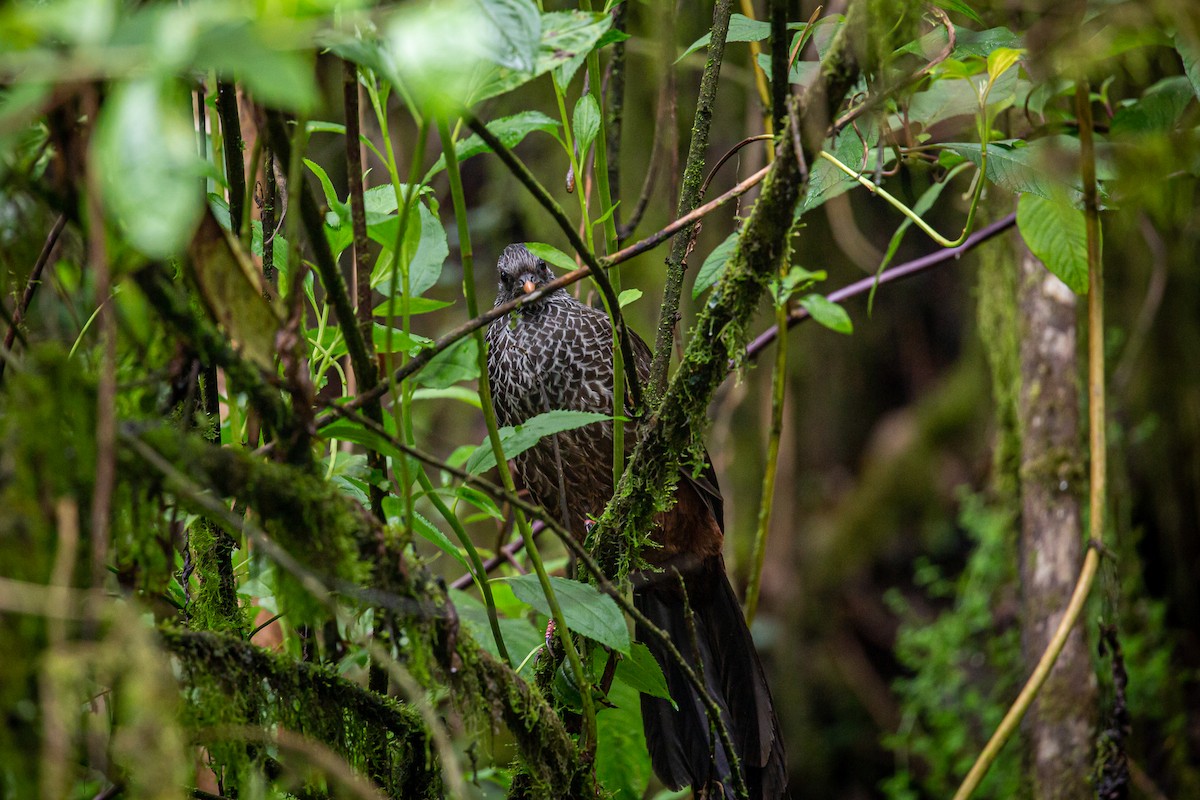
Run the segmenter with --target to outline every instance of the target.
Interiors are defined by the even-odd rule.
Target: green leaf
[[[636,690],[620,680],[621,667],[627,662],[622,661],[618,668],[618,679],[608,692],[608,700],[614,707],[597,709],[597,742],[595,766],[596,777],[604,788],[612,793],[615,800],[640,800],[645,796],[651,775],[651,768],[641,715],[640,696]]]
[[[508,148],[515,147],[529,134],[535,131],[544,131],[556,137],[560,123],[537,111],[525,111],[514,115],[498,119],[486,124],[486,128]],[[455,149],[457,159],[460,163],[476,155],[486,152],[490,152],[490,148],[475,133],[465,139],[456,142]],[[423,182],[427,184],[433,176],[446,168],[445,156],[443,153],[426,175]]]
[[[770,22],[751,19],[739,13],[735,13],[730,16],[728,32],[726,38],[726,42],[741,42],[762,41],[770,37]],[[702,36],[694,42],[674,62],[678,63],[688,56],[702,48],[707,48],[711,40],[711,31]]]
[[[448,493],[453,497],[468,503],[483,512],[489,517],[496,520],[504,520],[505,516],[499,509],[494,501],[488,496],[470,486],[459,486]]]
[[[92,150],[93,163],[98,166],[105,211],[137,250],[155,259],[179,254],[197,224],[205,206],[199,179],[203,165],[196,152],[194,123],[188,110],[189,97],[175,81],[148,77],[116,85],[99,112]]]
[[[696,275],[692,295],[694,299],[717,282],[723,273],[727,263],[737,247],[740,231],[734,231],[725,238],[717,247],[713,249],[702,264]]]
[[[311,111],[316,105],[319,97],[315,77],[314,57],[309,49],[287,49],[265,24],[237,19],[203,27],[191,46],[196,55],[192,65],[199,71],[215,70],[219,76],[241,82],[258,101],[266,105],[302,112]]]
[[[996,48],[988,54],[986,63],[989,82],[994,84],[998,79],[1018,63],[1024,52],[1021,48]]]
[[[634,302],[643,296],[643,293],[640,289],[634,288],[622,290],[618,297],[618,304],[621,309]]]
[[[1174,76],[1157,82],[1146,90],[1141,98],[1134,102],[1120,107],[1114,115],[1111,127],[1112,137],[1125,136],[1168,134],[1175,129],[1184,113],[1195,98],[1193,86],[1188,76]]]
[[[1030,142],[1026,147],[1020,140],[991,142],[988,147],[987,176],[990,181],[1016,194],[1031,193],[1050,199],[1059,199],[1066,193],[1073,204],[1081,202],[1080,180],[1078,171],[1079,143],[1076,138],[1065,136],[1050,136]],[[949,143],[944,145],[979,166],[981,162],[981,146],[977,143]],[[1103,160],[1106,151],[1098,146],[1097,176],[1103,180],[1112,173]]]
[[[638,692],[655,697],[671,700],[665,677],[660,666],[645,644],[638,642],[633,644],[628,655],[619,662],[616,673],[616,679]]]
[[[409,301],[409,306],[408,310],[410,315],[416,315],[433,312],[453,305],[452,301],[446,301],[423,297],[412,297]],[[387,317],[389,313],[389,302],[385,301],[373,309],[373,315],[377,317]],[[400,313],[400,305],[398,301],[394,308],[394,314],[398,317]]]
[[[1086,219],[1083,212],[1064,200],[1057,201],[1030,194],[1022,194],[1018,202],[1017,225],[1029,249],[1044,263],[1048,270],[1058,277],[1076,294],[1082,295],[1088,292],[1088,269]]]
[[[336,440],[354,443],[393,459],[401,459],[407,456],[397,448],[387,439],[375,431],[367,429],[361,423],[348,419],[338,418],[319,429],[319,436],[327,441]],[[384,415],[384,429],[394,435],[394,422],[390,416]]]
[[[548,244],[537,242],[525,242],[526,247],[533,255],[556,267],[568,271],[574,271],[578,266],[573,259],[562,251]]]
[[[480,377],[478,363],[475,338],[467,337],[450,347],[434,356],[426,366],[417,373],[414,380],[418,385],[433,389],[443,389],[462,381],[474,380]]]
[[[489,23],[488,27],[491,34],[486,42],[485,51],[488,59],[503,67],[518,71],[530,72],[535,68],[537,52],[541,33],[541,19],[537,6],[530,0],[477,0],[480,10]]]
[[[478,102],[508,92],[551,70],[562,68],[564,73],[555,76],[560,86],[564,85],[580,64],[611,26],[612,20],[610,15],[598,12],[574,11],[555,11],[541,14],[541,36],[534,68],[530,70],[517,70],[497,64],[472,92],[472,102]],[[454,40],[453,36],[438,42]]]
[[[411,529],[417,534],[460,563],[464,569],[470,570],[468,563],[457,545],[450,540],[448,536],[430,521],[414,510]],[[382,503],[385,516],[389,525],[404,528],[404,511],[402,499],[394,496],[384,497]]]
[[[600,111],[594,97],[590,93],[582,96],[576,103],[573,115],[572,127],[574,131],[581,158],[586,156],[586,152],[598,134],[600,126]]]
[[[809,85],[813,82],[820,71],[820,62],[795,60],[789,67],[788,78],[789,83],[794,84]],[[771,71],[770,54],[760,53],[756,62],[769,81],[771,77]]]
[[[806,296],[800,300],[801,306],[806,309],[814,320],[823,326],[838,333],[849,334],[853,333],[853,325],[844,308],[821,295],[813,293]]]
[[[494,641],[486,609],[482,602],[472,595],[457,589],[451,589],[449,593],[460,619],[480,646],[497,659],[500,655]],[[533,651],[544,645],[544,635],[532,624],[528,620],[499,617],[498,621],[502,636],[510,655],[516,664],[520,664]],[[532,660],[521,673],[531,669]]]
[[[960,13],[982,26],[984,22],[973,9],[961,0],[934,0],[933,5],[947,11]]]
[[[413,391],[412,400],[432,400],[451,399],[461,401],[478,409],[482,407],[478,392],[474,390],[459,386],[452,386],[441,389],[420,388]],[[463,448],[470,452],[474,450],[473,446],[468,445]]]
[[[417,297],[436,284],[440,277],[449,249],[445,230],[435,215],[418,199],[415,210],[416,219],[410,214],[404,237],[403,250],[409,261],[409,297]],[[393,293],[390,283],[392,268],[391,262],[399,228],[399,217],[393,215],[383,221],[367,227],[370,237],[385,248],[372,271],[371,284],[386,297]],[[400,294],[401,282],[396,288],[395,294]],[[398,271],[397,280],[402,277]]]
[[[630,640],[624,616],[614,600],[590,585],[568,579],[550,576],[549,580],[560,607],[566,624],[569,629],[623,653],[630,652]],[[530,574],[504,579],[518,598],[546,616],[550,616],[550,608],[536,575]]]
[[[506,426],[498,430],[505,457],[510,459],[534,446],[544,437],[564,431],[576,429],[585,425],[613,419],[609,415],[593,412],[586,412],[560,409],[542,413],[517,426]],[[468,460],[464,468],[471,474],[481,474],[497,465],[489,442],[483,442]]]
[[[332,183],[325,170],[317,163],[308,159],[304,159],[304,163],[318,179],[322,188],[329,209],[335,213],[341,222],[349,218],[349,207],[341,201]]]
[[[805,194],[797,208],[796,218],[858,185],[857,181],[843,172],[825,159],[817,159],[810,171],[810,177]],[[863,121],[856,129],[848,129],[841,132],[832,146],[827,142],[824,148],[840,161],[853,169],[863,168],[864,150],[869,156],[865,168],[868,172],[874,168],[878,135],[878,126]]]
[[[1196,98],[1200,98],[1200,42],[1177,32],[1174,37],[1174,45],[1181,59],[1185,74],[1189,80]]]
[[[491,68],[495,57],[511,63],[523,63],[526,59],[520,44],[528,34],[527,25],[514,32],[508,51],[501,35],[481,11],[479,3],[468,0],[443,0],[439,3],[402,6],[390,19],[382,48],[363,42],[336,52],[373,68],[382,67],[382,75],[397,76],[417,105],[433,113],[452,116],[472,100],[480,68]],[[493,68],[521,73],[498,64]],[[520,11],[514,7],[512,11],[521,19]]]

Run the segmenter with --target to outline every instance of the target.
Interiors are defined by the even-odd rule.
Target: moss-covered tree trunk
[[[1018,245],[1019,278],[1018,293],[1020,391],[1019,396],[1021,530],[1019,542],[1023,656],[1031,671],[1051,639],[1070,598],[1082,561],[1080,494],[1085,483],[1078,417],[1079,399],[1076,336],[1076,297],[1022,245]],[[1083,628],[1076,625],[1044,687],[1025,720],[1032,795],[1036,800],[1082,800],[1091,794],[1089,782],[1097,692]]]

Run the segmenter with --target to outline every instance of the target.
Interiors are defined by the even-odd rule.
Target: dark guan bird
[[[634,602],[650,621],[665,632],[703,680],[720,710],[751,798],[782,798],[786,792],[786,768],[781,736],[765,676],[742,612],[725,572],[722,554],[723,502],[710,464],[699,475],[681,474],[674,507],[660,516],[653,538],[659,546],[642,553],[655,569],[636,578]],[[579,302],[561,289],[492,323],[488,330],[488,377],[497,418],[501,425],[518,425],[538,414],[559,408],[613,414],[612,326],[607,313]],[[665,699],[641,696],[646,737],[654,771],[665,784],[676,789],[690,785],[699,797],[734,797],[730,754],[713,733],[700,697],[658,640],[639,630],[638,635],[662,666],[677,710]],[[589,519],[599,518],[612,494],[612,422],[604,421],[549,436],[514,458],[517,475],[534,499],[582,540]],[[548,265],[519,243],[507,246],[498,262],[499,286],[496,305],[527,295],[554,279]],[[631,341],[637,373],[645,385],[652,353],[635,334]],[[627,452],[632,452],[637,431],[626,437]],[[694,616],[689,624],[685,609],[688,604]]]

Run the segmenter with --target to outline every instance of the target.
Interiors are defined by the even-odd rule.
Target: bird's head
[[[497,305],[529,294],[542,287],[554,279],[554,275],[545,261],[534,255],[522,244],[510,244],[504,250],[499,259],[497,267],[499,279],[497,298]]]

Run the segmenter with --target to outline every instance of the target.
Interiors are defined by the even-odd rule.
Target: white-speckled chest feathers
[[[561,289],[537,303],[493,322],[488,329],[488,378],[498,422],[502,425],[518,425],[543,412],[562,409],[612,414],[612,326],[606,313],[579,302]],[[612,491],[612,423],[602,422],[544,437],[537,445],[513,459],[519,476],[535,501],[559,517],[577,535],[583,536],[585,520],[599,515]],[[500,262],[501,280],[497,303],[510,299],[532,273],[534,284],[541,286],[553,276],[537,273],[536,259],[522,246],[515,264],[509,248]],[[649,350],[639,339],[637,349],[639,374],[648,374]],[[637,441],[630,431],[627,450]]]

